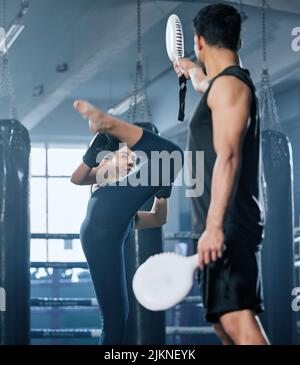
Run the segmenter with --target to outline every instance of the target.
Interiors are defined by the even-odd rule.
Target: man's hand
[[[187,58],[178,58],[178,60],[173,63],[173,66],[176,73],[178,77],[181,77],[184,73],[184,76],[187,78],[185,79],[190,79],[189,73],[189,69],[194,66],[198,67],[200,67]]]
[[[193,62],[187,58],[178,58],[173,64],[174,69],[178,77],[180,77],[184,75],[186,79],[191,79],[192,84],[196,92],[202,93],[206,91],[206,90],[209,85],[206,77],[200,65],[196,63]]]
[[[209,264],[211,262],[215,262],[219,258],[221,258],[223,252],[224,246],[224,235],[222,227],[207,227],[201,236],[198,241],[198,245],[197,249],[198,253],[198,260],[200,269],[203,270],[205,265]]]

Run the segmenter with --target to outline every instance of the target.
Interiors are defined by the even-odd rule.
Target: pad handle
[[[184,121],[185,115],[185,100],[187,87],[186,86],[187,80],[185,76],[183,74],[179,79],[179,84],[180,88],[179,95],[179,107],[178,120],[180,121]]]

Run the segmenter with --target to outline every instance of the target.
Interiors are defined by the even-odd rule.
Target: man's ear
[[[198,50],[200,50],[200,37],[196,34],[194,34],[194,48]]]
[[[198,44],[199,50],[202,50],[204,46],[207,46],[207,44],[203,36],[198,36]]]

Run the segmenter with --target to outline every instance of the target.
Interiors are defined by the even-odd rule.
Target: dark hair
[[[202,36],[209,45],[225,48],[235,52],[239,51],[240,45],[241,22],[242,24],[241,16],[237,9],[229,5],[221,4],[216,4],[205,7],[201,9],[193,20],[193,24],[195,32],[198,36]]]
[[[121,142],[120,140],[106,133],[102,132],[100,132],[97,138],[98,139],[97,148],[98,152],[103,151],[111,151],[113,152],[119,149],[119,145]]]
[[[103,132],[99,132],[97,135],[97,143],[96,152],[99,153],[102,151],[109,151],[113,152],[118,150],[119,149],[119,145],[121,142],[120,140],[108,134]],[[90,192],[92,195],[93,184],[91,184],[90,188]],[[97,163],[96,166],[99,166],[99,163]]]

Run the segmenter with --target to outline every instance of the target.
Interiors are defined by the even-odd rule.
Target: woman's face
[[[113,177],[119,177],[117,178],[123,177],[129,174],[136,166],[136,156],[134,152],[130,150],[126,145],[120,149],[114,152],[112,152],[105,156],[101,162],[100,161],[100,166],[106,166],[110,176]]]

